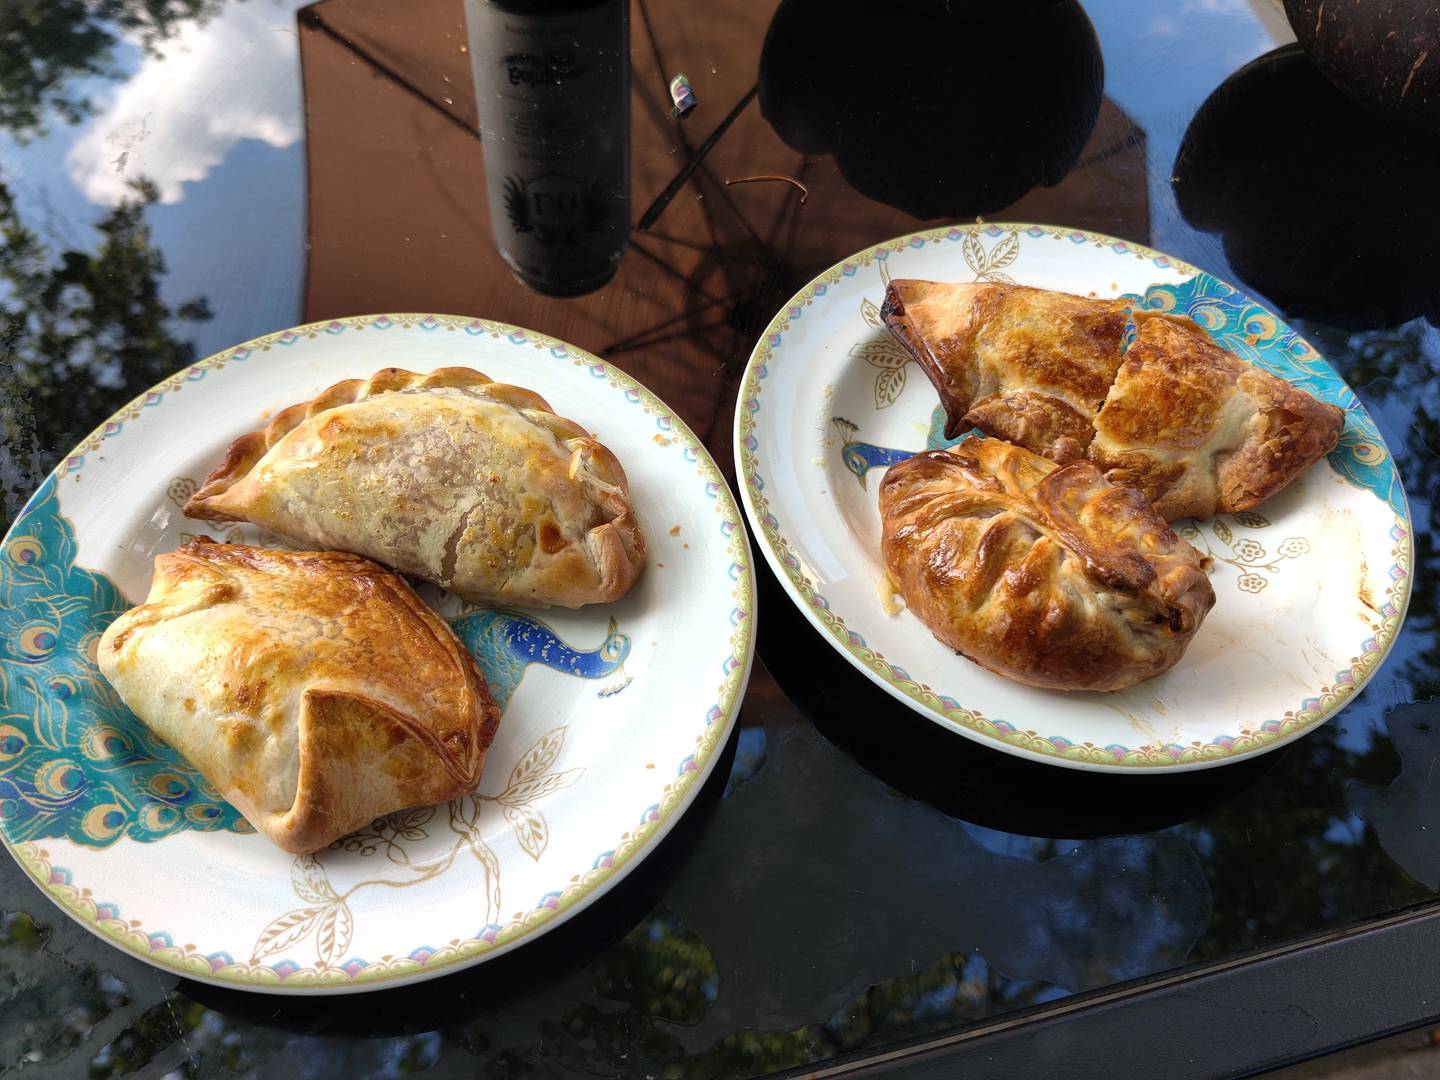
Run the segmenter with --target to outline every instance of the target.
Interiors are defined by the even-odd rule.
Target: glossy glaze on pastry
[[[526,389],[500,384],[469,368],[447,368],[421,375],[391,367],[366,380],[348,380],[278,414],[268,425],[233,442],[224,461],[186,505],[185,513],[201,519],[249,521],[305,545],[358,552],[399,570],[436,582],[468,599],[522,605],[571,607],[614,600],[625,593],[643,568],[646,544],[631,508],[626,474],[612,453],[577,424],[556,415],[542,397]]]
[[[881,483],[882,553],[887,572],[909,608],[945,644],[992,671],[1028,685],[1065,690],[1117,690],[1163,673],[1179,661],[1216,599],[1198,552],[1172,531],[1135,489],[1111,485],[1088,460],[1061,466],[996,438],[970,437],[950,449],[924,452],[890,467]]]
[[[1081,457],[1093,433],[1092,420],[1105,398],[1121,359],[1121,340],[1127,324],[1124,301],[1094,299],[1022,286],[987,283],[950,284],[899,278],[888,285],[881,316],[912,354],[938,392],[947,416],[947,439],[973,427],[1060,462]]]
[[[126,612],[107,629],[98,646],[98,665],[132,711],[190,761],[258,830],[288,852],[311,853],[389,811],[453,799],[475,787],[497,727],[498,713],[475,662],[445,623],[427,608],[401,578],[359,555],[328,551],[279,551],[196,540],[158,558],[147,603]]]
[[[1216,344],[1202,329],[1187,318],[1144,313],[1136,315],[1137,333],[1095,422],[1096,434],[1087,453],[1112,482],[1139,487],[1166,521],[1189,516],[1200,518],[1248,509],[1280,490],[1337,444],[1345,420],[1342,408],[1318,400],[1284,380],[1242,360]]]

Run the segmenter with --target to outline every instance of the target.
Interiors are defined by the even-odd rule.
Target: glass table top
[[[0,327],[0,488],[7,525],[58,459],[116,408],[185,363],[295,323],[387,310],[470,314],[536,328],[604,356],[658,392],[701,437],[733,483],[733,401],[752,346],[777,309],[815,274],[862,247],[933,224],[974,220],[1060,223],[1148,244],[1242,286],[1290,320],[1357,391],[1391,448],[1410,499],[1416,539],[1414,592],[1402,635],[1378,675],[1335,719],[1282,750],[1221,769],[1173,776],[1105,777],[1028,764],[942,731],[863,680],[807,624],[759,558],[759,657],[731,744],[700,798],[654,854],[594,907],[515,953],[419,986],[353,997],[295,1001],[183,982],[103,945],[44,899],[10,858],[0,859],[0,1066],[92,1075],[434,1075],[736,1077],[814,1065],[1035,1009],[1081,993],[1218,961],[1433,901],[1440,886],[1440,721],[1432,496],[1440,469],[1440,142],[1353,104],[1315,72],[1274,0],[1096,0],[972,5],[967,18],[944,17],[939,0],[884,14],[858,0],[630,6],[628,244],[609,283],[576,297],[549,296],[520,282],[496,250],[463,4],[457,0],[59,0],[0,13]],[[668,84],[683,71],[697,103],[679,116]]]

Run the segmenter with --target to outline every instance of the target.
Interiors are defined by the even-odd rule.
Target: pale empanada
[[[1336,446],[1345,420],[1342,408],[1321,402],[1286,381],[1244,361],[1217,345],[1202,329],[1186,318],[1147,313],[1136,315],[1137,333],[1094,424],[1096,433],[1087,453],[1112,482],[1140,488],[1165,520],[1245,510],[1278,491]]]
[[[887,572],[909,608],[945,644],[992,671],[1029,685],[1057,689],[1118,690],[1166,671],[1179,660],[1216,599],[1197,552],[1167,527],[1136,489],[1113,486],[1086,460],[1060,466],[1000,440],[972,437],[946,450],[928,451],[891,466],[881,483],[882,553]]]
[[[157,558],[148,602],[123,614],[105,631],[98,648],[99,667],[134,713],[189,760],[255,827],[288,852],[309,853],[392,810],[450,800],[477,784],[499,716],[475,662],[452,632],[398,576],[357,555],[332,551],[292,552],[213,543],[202,538]]]
[[[899,278],[888,284],[881,316],[918,362],[938,392],[947,416],[945,435],[950,439],[972,426],[1062,463],[1082,456],[1093,434],[1092,420],[1104,399],[1121,359],[1120,348],[1126,325],[1126,304],[1119,300],[1100,300],[1022,286],[985,283],[950,284]]]
[[[312,400],[284,409],[266,427],[235,440],[223,463],[184,507],[190,517],[249,521],[302,544],[357,552],[473,599],[522,605],[571,607],[617,599],[626,592],[644,565],[645,542],[630,505],[626,474],[613,454],[577,424],[556,415],[541,396],[523,388],[500,384],[469,368],[444,368],[424,375],[391,368],[368,379],[339,382]]]

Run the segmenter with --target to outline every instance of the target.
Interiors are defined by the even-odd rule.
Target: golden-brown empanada
[[[1135,486],[1144,492],[1166,521],[1189,516],[1201,518],[1250,508],[1279,490],[1336,446],[1345,420],[1342,408],[1321,402],[1286,381],[1244,361],[1219,346],[1188,318],[1146,313],[1136,315],[1137,333],[1095,422],[1096,435],[1087,453],[1113,483]]]
[[[451,800],[477,785],[499,715],[474,661],[446,624],[426,607],[403,580],[367,559],[349,553],[276,551],[199,539],[157,559],[148,602],[125,613],[108,628],[98,645],[98,665],[133,712],[182,754],[260,831],[288,852],[310,853],[391,810]]]
[[[466,598],[523,605],[572,607],[617,599],[626,592],[644,565],[645,541],[632,512],[625,473],[613,454],[576,424],[555,414],[541,396],[522,388],[496,383],[472,369],[447,368],[421,375],[391,367],[366,380],[348,380],[278,414],[268,426],[233,442],[224,461],[186,505],[186,514],[203,519],[249,521],[300,543],[361,553],[398,570],[436,582]]]
[[[947,415],[946,438],[952,438],[972,426],[1062,463],[1082,456],[1093,434],[1092,419],[1104,400],[1120,361],[1120,344],[1127,324],[1124,301],[1092,299],[1029,287],[986,283],[950,284],[898,278],[888,285],[881,316],[918,362],[938,392]]]
[[[1216,599],[1197,552],[1167,527],[1136,489],[1113,486],[1086,460],[1060,466],[997,439],[971,437],[948,449],[924,452],[889,467],[879,490],[884,565],[908,607],[945,644],[992,671],[1029,685],[1057,689],[1118,690],[1164,672],[1179,660]]]

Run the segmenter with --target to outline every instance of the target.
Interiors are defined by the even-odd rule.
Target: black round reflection
[[[803,153],[833,153],[843,177],[863,195],[922,218],[975,216],[1008,206],[1036,185],[1055,185],[1069,172],[1095,125],[1103,91],[1103,62],[1094,29],[1076,0],[916,0],[890,4],[864,0],[783,0],[769,27],[760,60],[759,89],[762,112],[786,144]]]
[[[1317,317],[1348,326],[1392,325],[1420,315],[1440,316],[1440,141],[1395,118],[1376,114],[1346,97],[1323,77],[1298,45],[1271,51],[1233,74],[1204,103],[1185,134],[1174,169],[1174,188],[1181,212],[1192,226],[1222,235],[1227,257],[1238,275],[1293,314]]]

